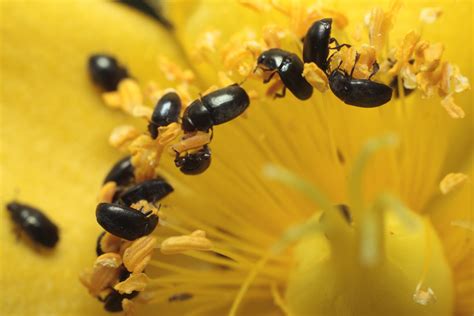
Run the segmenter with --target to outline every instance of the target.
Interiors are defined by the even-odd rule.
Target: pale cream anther
[[[105,253],[111,253],[109,252],[119,253],[122,244],[122,240],[121,238],[111,234],[107,232],[106,231],[100,241],[100,246],[101,250]]]
[[[328,79],[326,75],[315,63],[311,62],[312,63],[305,63],[304,65],[304,69],[302,75],[312,86],[321,92],[325,92],[328,88]]]
[[[119,254],[113,253],[107,253],[102,255],[97,258],[94,264],[93,269],[86,271],[81,274],[79,278],[82,284],[88,289],[90,294],[97,297],[99,293],[118,280],[119,273],[119,269],[122,263],[122,260]]]
[[[135,117],[143,118],[149,120],[150,120],[153,112],[153,110],[152,108],[141,105],[136,105],[132,110],[131,115]]]
[[[466,174],[460,173],[448,173],[442,180],[439,185],[440,191],[444,194],[446,194],[457,188],[461,185],[468,180],[468,176]]]
[[[150,281],[149,277],[144,273],[132,273],[127,279],[121,282],[117,283],[113,288],[122,294],[126,293],[127,294],[133,293],[131,292],[135,291],[144,291],[147,286],[149,281]]]
[[[450,117],[456,119],[464,118],[465,114],[464,110],[455,103],[452,94],[450,94],[441,100],[441,104],[445,109]]]
[[[177,236],[170,237],[164,240],[161,244],[160,251],[164,254],[178,254],[184,252],[193,250],[206,251],[211,250],[213,246],[212,242],[206,238],[206,233],[201,230],[197,230],[189,235]]]
[[[179,124],[177,123],[171,123],[171,124],[165,127],[160,127],[159,130],[158,144],[164,147],[174,141],[181,133],[181,129]]]
[[[137,105],[143,105],[143,96],[138,82],[133,79],[128,78],[121,81],[118,86],[118,92],[120,96],[121,100],[121,107],[124,112],[128,113],[132,113],[133,108]]]
[[[210,143],[211,135],[210,133],[206,133],[200,131],[190,137],[184,138],[178,143],[173,145],[172,148],[175,151],[179,153],[195,149],[199,149],[205,145]]]
[[[133,126],[129,125],[122,125],[113,129],[109,137],[109,143],[112,147],[120,149],[124,149],[126,147],[142,133]]]
[[[422,22],[427,24],[431,24],[435,22],[441,16],[443,12],[442,8],[436,7],[432,7],[434,8],[425,8],[420,11],[420,15],[419,17]]]
[[[474,232],[474,222],[467,220],[453,220],[455,221],[451,221],[451,225],[453,226],[462,228],[468,230],[472,232]]]
[[[421,289],[421,286],[418,286],[413,295],[413,299],[415,303],[422,305],[427,305],[435,303],[437,301],[437,297],[435,295],[434,291],[430,288],[425,289]]]
[[[111,268],[119,268],[122,263],[122,259],[120,255],[116,253],[106,253],[104,254],[103,254],[97,258],[94,264],[94,267],[98,267],[101,266]]]
[[[116,182],[112,181],[109,181],[102,186],[99,192],[98,197],[97,199],[99,203],[111,203],[116,191],[117,186]]]
[[[132,204],[130,207],[137,210],[141,211],[142,213],[146,213],[151,212],[156,215],[157,213],[158,215],[158,208],[154,205],[146,200],[140,200],[137,202]]]
[[[123,263],[128,271],[135,273],[141,273],[145,268],[150,260],[157,242],[156,238],[151,236],[144,236],[134,241],[124,252],[123,259]]]
[[[262,30],[263,38],[264,41],[267,46],[273,48],[277,48],[281,47],[281,42],[287,35],[285,29],[277,25],[271,24],[269,24],[264,26]]]
[[[164,56],[160,56],[158,59],[158,65],[163,74],[165,75],[167,80],[172,81],[179,81],[188,83],[192,82],[195,78],[194,74],[191,70],[187,69],[183,70],[180,66],[175,63],[171,62],[169,59]]]
[[[195,47],[197,51],[201,54],[210,54],[215,53],[216,49],[216,45],[221,36],[221,32],[217,30],[210,30],[212,31],[207,31],[200,34],[197,38],[195,43]]]
[[[126,298],[122,300],[122,307],[124,314],[124,316],[135,316],[136,314],[136,306],[134,302],[131,300]]]

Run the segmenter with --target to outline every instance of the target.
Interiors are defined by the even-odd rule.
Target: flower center
[[[288,229],[274,248],[277,253],[286,248],[291,242],[298,242],[294,249],[293,268],[290,274],[286,294],[287,309],[296,315],[385,315],[395,313],[399,315],[451,315],[453,307],[453,286],[451,269],[444,255],[442,245],[430,221],[410,210],[395,197],[387,193],[382,193],[368,206],[362,200],[361,182],[365,167],[373,155],[384,147],[391,146],[398,142],[394,134],[369,140],[356,159],[348,181],[350,207],[334,207],[325,196],[309,183],[288,171],[274,166],[268,166],[265,173],[268,177],[284,183],[306,194],[322,209],[304,223]]]
[[[349,239],[342,252],[322,233],[303,238],[296,246],[294,252],[295,267],[290,276],[286,296],[289,308],[295,315],[387,315],[393,313],[400,315],[451,315],[453,306],[453,287],[451,271],[443,252],[441,243],[430,223],[415,213],[410,213],[410,219],[422,228],[415,231],[408,229],[396,215],[388,214],[385,218],[384,232],[385,248],[384,255],[376,266],[369,267],[362,265],[355,255],[357,245]]]

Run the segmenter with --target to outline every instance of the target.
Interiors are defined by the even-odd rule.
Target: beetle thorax
[[[333,93],[340,98],[344,99],[344,97],[348,95],[350,92],[350,80],[348,76],[339,70],[334,70],[331,74],[329,78],[329,81],[330,87]]]

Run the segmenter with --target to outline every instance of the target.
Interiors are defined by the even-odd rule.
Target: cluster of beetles
[[[349,74],[340,69],[341,64],[335,69],[331,69],[330,62],[333,55],[329,55],[331,50],[337,51],[348,44],[340,44],[331,35],[332,19],[327,18],[315,22],[308,30],[304,40],[302,61],[296,54],[277,48],[268,49],[258,57],[256,67],[271,74],[263,83],[269,82],[274,75],[278,74],[284,85],[282,93],[278,93],[274,97],[283,97],[287,88],[299,100],[305,100],[311,97],[313,88],[302,75],[305,63],[314,62],[327,76],[330,88],[334,95],[347,104],[360,107],[377,107],[389,101],[392,95],[392,89],[387,85],[369,80],[379,68],[374,64],[374,72],[366,79],[353,79],[352,74],[359,55],[357,56],[352,70]],[[154,212],[135,209],[131,206],[142,199],[154,205],[174,190],[167,181],[160,177],[136,183],[134,175],[134,168],[129,157],[125,157],[114,165],[104,180],[104,184],[111,181],[116,183],[117,189],[111,203],[99,203],[96,209],[97,221],[106,232],[125,240],[132,241],[152,233],[158,224],[159,218]],[[207,133],[215,126],[229,121],[239,116],[246,110],[250,103],[249,94],[238,84],[233,84],[200,97],[191,103],[180,118],[182,103],[180,97],[173,91],[162,96],[155,107],[148,125],[148,131],[153,140],[159,136],[159,128],[179,121],[185,136],[199,131]],[[13,221],[33,240],[46,247],[54,247],[59,239],[59,231],[56,225],[39,210],[29,205],[12,202],[6,205]],[[119,82],[129,76],[127,69],[120,65],[114,57],[100,54],[89,57],[89,70],[93,81],[105,91],[116,91]],[[183,155],[176,153],[175,164],[184,174],[200,174],[209,167],[211,160],[211,152],[207,143],[196,151]],[[126,298],[130,299],[139,293],[121,294],[113,289],[103,301],[106,310],[113,312],[122,310],[121,301]],[[103,232],[97,242],[97,256],[103,254],[100,244]],[[131,272],[124,270],[121,280],[126,279]]]

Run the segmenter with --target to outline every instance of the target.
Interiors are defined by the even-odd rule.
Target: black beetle
[[[153,203],[163,198],[169,194],[174,190],[172,186],[167,182],[163,179],[151,179],[140,183],[129,188],[122,193],[119,198],[119,203],[121,202],[128,206],[141,200],[145,200]]]
[[[159,219],[157,215],[153,214],[145,214],[128,206],[109,203],[99,203],[96,209],[96,218],[98,223],[108,232],[118,237],[128,240],[134,240],[150,234],[154,230],[158,223]]]
[[[12,219],[17,225],[20,228],[34,241],[46,247],[50,248],[54,247],[59,240],[59,232],[58,228],[43,212],[38,209],[28,205],[15,202],[11,202],[6,205],[7,209],[10,213]]]
[[[303,61],[306,63],[314,62],[317,66],[325,72],[327,71],[331,57],[328,59],[330,49],[334,49],[339,50],[342,46],[351,47],[347,44],[339,44],[336,39],[331,37],[332,19],[330,18],[326,18],[314,22],[308,30],[304,39],[303,54]],[[328,47],[333,41],[337,45],[334,47]]]
[[[174,92],[169,92],[159,99],[155,107],[151,117],[151,120],[148,125],[148,130],[152,138],[156,139],[158,135],[158,128],[166,126],[176,121],[177,123],[181,109],[181,100],[178,95]]]
[[[211,153],[209,147],[206,145],[198,151],[193,153],[187,154],[181,158],[178,153],[176,153],[175,164],[180,170],[182,173],[190,175],[196,175],[201,173],[208,169],[210,165],[211,161]]]
[[[120,81],[128,77],[129,77],[127,69],[119,64],[116,59],[112,56],[104,54],[94,54],[89,57],[88,66],[91,77],[94,82],[100,87],[106,91],[112,91],[116,90],[118,85]]]
[[[183,115],[182,122],[182,128],[184,132],[193,132],[197,130],[206,132],[215,125],[221,124],[229,121],[237,117],[245,111],[250,104],[250,100],[246,91],[237,84],[233,84],[210,93],[192,102],[186,109]]]
[[[337,97],[345,103],[350,105],[367,108],[376,107],[384,104],[391,100],[392,94],[392,89],[388,86],[384,84],[375,82],[368,79],[354,79],[352,76],[356,64],[360,56],[357,54],[354,66],[349,75],[344,71],[339,69],[341,63],[338,68],[332,71],[328,78],[330,89]]]
[[[282,93],[275,94],[275,97],[284,97],[286,89],[287,88],[291,91],[294,96],[301,100],[305,100],[311,97],[314,88],[308,83],[302,75],[304,69],[304,65],[300,58],[295,54],[277,48],[273,48],[264,52],[258,57],[256,69],[259,68],[266,72],[268,71],[272,72],[268,78],[263,83],[268,83],[277,72],[285,86]]]
[[[106,182],[112,181],[116,182],[117,186],[125,186],[129,184],[133,181],[134,177],[134,167],[131,162],[131,156],[127,156],[117,161],[104,179],[103,184],[108,183]]]

